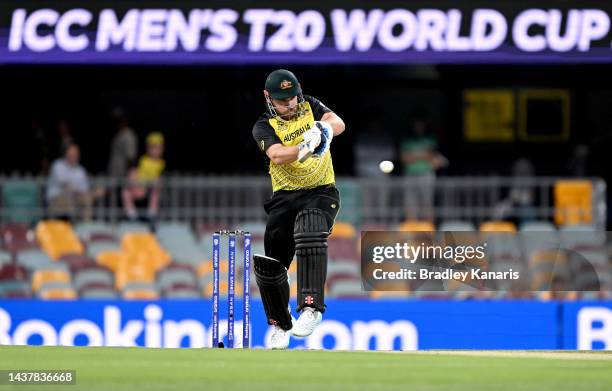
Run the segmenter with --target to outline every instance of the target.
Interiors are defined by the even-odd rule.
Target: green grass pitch
[[[437,351],[423,352],[349,352],[293,350],[281,351],[226,349],[179,349],[1,346],[0,351],[0,369],[72,369],[77,371],[77,386],[0,386],[0,390],[108,390],[113,391],[136,390],[141,391],[164,390],[360,390],[413,390],[476,391],[483,390],[504,391],[533,390],[541,391],[612,390],[612,353],[572,352]]]

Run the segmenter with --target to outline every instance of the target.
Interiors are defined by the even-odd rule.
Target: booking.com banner
[[[292,339],[291,348],[362,350],[471,349],[603,349],[612,350],[612,302],[586,302],[482,301],[329,300],[324,320],[311,336],[305,339]],[[211,345],[211,302],[206,300],[183,300],[140,302],[134,301],[68,301],[0,300],[0,344],[28,345],[186,347],[206,347]],[[252,347],[265,347],[272,331],[266,324],[261,302],[253,300],[252,317]],[[237,322],[235,330],[237,345],[241,345],[242,324]],[[221,320],[221,337],[226,336],[226,321]],[[237,315],[242,312],[238,301]]]
[[[363,2],[337,1],[256,2],[134,1],[2,1],[0,5],[0,63],[137,64],[271,64],[366,63],[384,64],[419,63],[612,63],[611,32],[612,3],[608,1],[499,1],[471,6],[471,1],[397,1],[375,2],[365,8]]]

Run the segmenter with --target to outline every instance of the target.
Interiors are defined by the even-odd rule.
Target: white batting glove
[[[316,121],[315,126],[320,130],[321,134],[321,141],[313,153],[313,155],[320,157],[324,155],[330,147],[331,142],[333,138],[333,130],[332,126],[328,122],[322,121]]]
[[[298,146],[299,150],[298,155],[298,161],[303,162],[314,153],[315,149],[320,145],[322,137],[321,131],[318,127],[314,127],[310,129],[303,134],[303,140]]]

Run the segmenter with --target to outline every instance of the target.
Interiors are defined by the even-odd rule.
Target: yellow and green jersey
[[[157,180],[161,175],[165,167],[165,161],[162,159],[158,159],[152,158],[145,154],[140,158],[137,170],[137,176],[140,181],[145,182],[151,182]]]
[[[315,126],[314,122],[320,120],[323,115],[332,111],[314,97],[304,95],[304,102],[298,103],[302,106],[298,111],[302,115],[290,120],[283,120],[268,114],[263,114],[253,127],[253,136],[264,156],[271,178],[273,191],[284,190],[298,190],[307,189],[335,183],[335,179],[330,149],[320,158],[312,157],[302,163],[298,161],[280,165],[271,161],[265,153],[270,146],[280,143],[286,146],[294,146],[303,141],[303,133]]]

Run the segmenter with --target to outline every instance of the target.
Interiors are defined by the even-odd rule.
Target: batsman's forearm
[[[283,146],[279,144],[275,144],[275,145],[269,148],[267,153],[270,160],[276,164],[282,164],[291,163],[297,160],[299,151],[298,146]]]
[[[321,120],[326,122],[329,123],[333,130],[334,137],[344,132],[345,128],[345,124],[341,118],[333,112],[329,112],[329,113],[324,114]]]

